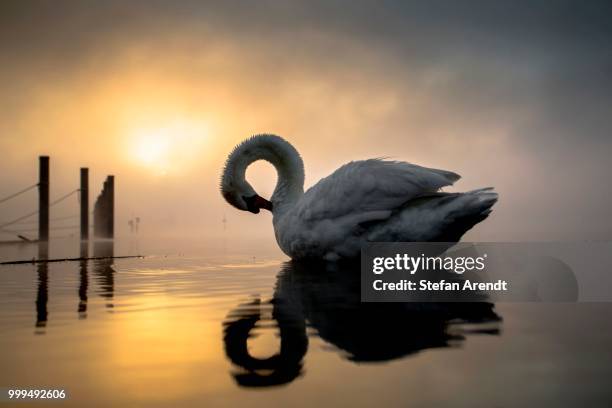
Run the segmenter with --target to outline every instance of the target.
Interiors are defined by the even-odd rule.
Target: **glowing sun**
[[[133,161],[140,165],[156,171],[160,174],[164,175],[171,171],[180,170],[195,162],[207,138],[207,129],[203,123],[182,120],[151,128],[141,128],[131,133],[130,139],[129,155]]]
[[[134,157],[143,164],[150,165],[160,164],[166,161],[166,156],[171,146],[171,140],[161,132],[156,133],[150,133],[141,135],[134,140]]]

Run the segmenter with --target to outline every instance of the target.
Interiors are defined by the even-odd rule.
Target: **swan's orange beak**
[[[272,203],[258,195],[255,195],[250,197],[243,197],[243,198],[247,205],[247,210],[255,214],[259,213],[262,208],[272,212]]]

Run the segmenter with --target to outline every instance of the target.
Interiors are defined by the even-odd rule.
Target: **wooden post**
[[[107,177],[108,183],[108,199],[107,203],[108,207],[107,206],[108,214],[107,224],[108,238],[114,239],[114,177],[115,176],[111,175]]]
[[[89,197],[88,188],[88,168],[80,168],[80,196],[81,200],[80,205],[80,232],[81,240],[89,240],[89,226],[88,195]]]
[[[39,191],[39,228],[38,237],[40,241],[48,241],[49,237],[49,156],[39,156],[39,183],[38,187]]]
[[[104,183],[103,188],[94,205],[94,236],[98,238],[108,238],[112,239],[114,236],[114,176],[108,176]]]

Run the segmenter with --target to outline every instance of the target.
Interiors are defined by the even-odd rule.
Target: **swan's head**
[[[229,156],[223,171],[220,186],[222,195],[228,203],[239,210],[249,211],[257,215],[262,208],[272,211],[272,203],[258,195],[250,184],[246,181],[245,177],[246,167],[254,161],[253,150],[245,147],[246,142],[237,146]]]
[[[262,208],[272,211],[272,203],[264,198],[255,193],[249,193],[249,189],[232,189],[231,186],[227,189],[223,189],[222,194],[226,201],[237,209],[251,212],[255,214],[258,214]]]
[[[222,195],[229,204],[243,211],[249,211],[256,214],[262,209],[273,210],[273,203],[275,211],[280,211],[303,194],[304,174],[303,162],[298,153],[292,145],[279,136],[268,134],[261,134],[250,137],[238,145],[229,155],[222,174],[220,186]],[[245,175],[247,167],[256,160],[266,160],[274,166],[278,174],[278,181],[272,197],[269,201],[259,196],[246,180]]]
[[[225,170],[221,183],[221,192],[226,201],[237,209],[245,211],[249,211],[255,214],[259,213],[261,208],[272,211],[272,203],[258,195],[246,180],[238,180],[231,176],[233,175]]]

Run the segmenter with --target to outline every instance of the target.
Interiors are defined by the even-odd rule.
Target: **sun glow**
[[[171,141],[162,132],[145,134],[138,137],[134,142],[134,155],[137,160],[146,165],[153,165],[157,163],[161,163],[165,161],[165,156],[171,145]]]
[[[208,131],[207,126],[200,121],[178,120],[167,124],[153,127],[140,127],[130,133],[129,144],[130,142],[129,154],[130,160],[148,169],[155,170],[162,175],[172,172],[181,170],[190,165],[194,164],[203,151],[202,147],[206,143]]]

